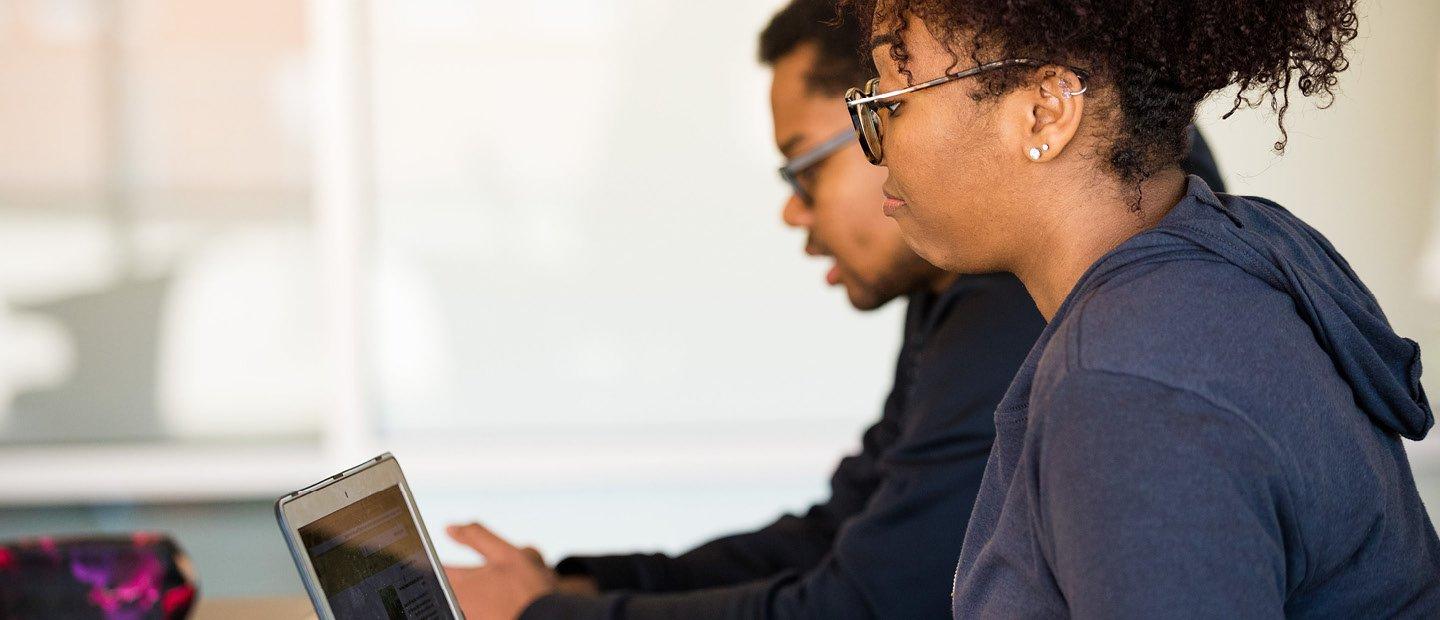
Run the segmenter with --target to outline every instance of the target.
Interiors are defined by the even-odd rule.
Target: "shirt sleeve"
[[[865,509],[842,527],[831,550],[815,566],[804,572],[790,570],[745,584],[669,593],[615,592],[600,596],[550,595],[536,602],[523,617],[529,620],[552,618],[592,618],[608,620],[789,618],[859,619],[901,617],[908,618],[947,617],[954,564],[964,533],[964,527],[985,463],[985,450],[976,450],[974,456],[962,462],[920,463],[894,467]]]
[[[1050,390],[1032,401],[1031,422],[1039,440],[1031,446],[1038,452],[1037,515],[1042,551],[1072,616],[1079,618],[1218,617],[1237,618],[1282,617],[1286,590],[1286,479],[1278,448],[1247,417],[1191,391],[1126,374],[1081,370],[1069,372]]]

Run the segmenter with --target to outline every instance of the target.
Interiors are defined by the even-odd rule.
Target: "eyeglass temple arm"
[[[855,130],[849,129],[839,133],[818,146],[810,150],[785,164],[784,168],[793,173],[798,173],[808,168],[817,162],[827,157],[835,151],[853,142],[856,136]]]
[[[901,89],[848,101],[846,106],[855,107],[906,94],[947,82],[972,76],[991,70],[1020,65],[1038,67],[1054,63],[1047,63],[1031,59],[1008,59],[984,64],[957,73],[944,75],[928,81]],[[1071,71],[1075,72],[1082,82],[1082,89],[1071,94],[1077,95],[1085,93],[1088,89],[1088,73],[1078,69],[1071,67]]]

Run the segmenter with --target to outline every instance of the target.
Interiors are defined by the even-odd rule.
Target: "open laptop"
[[[363,619],[440,619],[463,618],[397,461],[388,452],[279,499],[276,504],[277,520],[319,618],[340,620]]]

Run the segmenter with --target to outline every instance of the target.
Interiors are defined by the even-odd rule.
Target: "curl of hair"
[[[1333,101],[1339,74],[1349,68],[1345,50],[1357,34],[1356,0],[840,0],[841,13],[874,34],[876,23],[898,34],[918,19],[959,59],[967,54],[974,64],[1005,58],[1033,58],[1081,68],[1091,73],[1091,91],[1106,91],[1110,105],[1105,160],[1122,181],[1137,183],[1180,160],[1187,150],[1186,135],[1199,103],[1212,93],[1234,85],[1239,87],[1229,114],[1243,107],[1272,106],[1280,134],[1274,150],[1283,152],[1288,139],[1284,123],[1292,88],[1327,108]],[[1034,74],[1016,70],[982,74],[978,98],[996,96],[1025,83]],[[894,45],[890,52],[906,76],[907,51]]]

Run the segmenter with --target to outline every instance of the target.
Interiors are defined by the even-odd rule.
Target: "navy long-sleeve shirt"
[[[964,535],[952,526],[967,521],[993,437],[993,409],[1044,324],[1029,297],[1013,275],[963,276],[941,294],[923,293],[911,297],[894,384],[880,421],[866,431],[860,453],[842,460],[831,481],[831,498],[798,516],[786,516],[758,531],[721,538],[674,558],[659,554],[569,558],[558,565],[558,572],[591,574],[603,590],[618,591],[599,597],[550,595],[534,603],[522,618],[856,618],[944,618],[948,609],[950,576]]]
[[[1401,438],[1421,439],[1434,423],[1421,383],[1418,346],[1394,333],[1373,296],[1324,237],[1272,202],[1217,194],[1192,176],[1186,197],[1154,228],[1137,235],[1095,262],[1055,314],[996,413],[997,439],[968,531],[955,582],[955,618],[1051,618],[1440,618],[1440,543],[1418,494]]]

